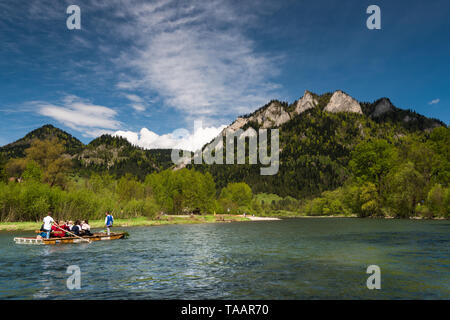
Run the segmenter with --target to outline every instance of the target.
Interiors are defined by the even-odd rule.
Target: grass
[[[114,227],[152,226],[175,224],[187,224],[210,223],[214,223],[234,221],[250,221],[250,219],[232,215],[210,215],[192,216],[194,217],[186,216],[166,215],[157,220],[152,220],[145,217],[140,217],[124,219],[114,219]],[[39,230],[41,226],[42,222],[0,222],[0,231],[30,231]],[[92,229],[104,228],[104,219],[100,220],[90,220],[89,223]]]

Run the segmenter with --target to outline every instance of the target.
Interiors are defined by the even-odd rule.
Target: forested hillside
[[[32,141],[37,139],[38,140],[44,140],[48,139],[57,138],[64,145],[65,151],[69,154],[73,155],[82,150],[84,146],[82,142],[68,133],[55,127],[52,125],[45,125],[32,131],[26,135],[22,138],[14,142],[4,146],[0,148],[0,153],[3,157],[7,159],[16,158],[20,158],[25,156],[25,150],[30,147]]]
[[[301,199],[320,195],[324,190],[332,190],[342,185],[350,177],[349,163],[352,150],[361,142],[377,138],[386,140],[393,144],[399,144],[405,136],[415,133],[424,134],[431,131],[434,127],[445,126],[442,122],[419,115],[411,111],[398,109],[390,105],[377,114],[376,110],[384,99],[369,103],[361,104],[363,114],[344,112],[332,113],[323,110],[329,102],[332,94],[328,93],[320,96],[312,94],[317,103],[314,107],[304,111],[277,127],[280,133],[280,166],[278,174],[273,176],[261,176],[258,165],[196,165],[195,168],[212,174],[219,187],[225,186],[230,182],[244,181],[250,185],[255,193],[265,192],[277,194],[283,197],[290,196]],[[271,104],[276,104],[283,107],[292,114],[297,102],[289,105],[272,100]],[[251,121],[242,126],[243,131],[251,126],[256,130],[260,127],[257,122]],[[256,112],[261,112],[263,108],[268,108],[269,104]],[[253,117],[255,113],[244,117]]]
[[[25,158],[26,154],[25,150],[29,148],[33,141],[37,140],[41,141],[55,139],[64,147],[60,151],[60,156],[64,155],[72,160],[71,170],[72,174],[87,177],[94,173],[107,173],[119,178],[128,173],[133,175],[143,180],[148,173],[158,171],[158,172],[170,167],[172,163],[170,156],[172,150],[157,149],[159,150],[145,150],[133,145],[124,138],[105,135],[95,139],[86,145],[68,133],[51,125],[46,125],[27,134],[24,138],[0,148],[0,163],[13,159]],[[10,176],[19,177],[21,170],[16,166],[16,170],[10,170]]]
[[[74,158],[74,167],[76,172],[84,176],[88,176],[92,173],[107,173],[119,178],[127,174],[131,174],[139,179],[143,180],[147,174],[161,171],[173,165],[170,156],[172,150],[157,149],[159,150],[147,150],[134,146],[124,138],[120,137],[113,137],[108,135],[104,135],[92,141],[80,152]]]
[[[260,215],[345,215],[399,217],[449,217],[450,205],[450,129],[439,120],[427,118],[412,111],[396,108],[386,97],[371,103],[360,103],[341,91],[319,95],[306,91],[303,97],[291,104],[274,100],[251,114],[239,118],[223,131],[221,135],[241,129],[278,128],[280,135],[279,173],[263,177],[260,172],[260,165],[192,165],[180,170],[171,162],[171,150],[146,150],[133,145],[124,138],[104,135],[85,145],[69,134],[50,125],[32,131],[23,138],[0,149],[0,221],[37,220],[48,210],[56,211],[60,217],[80,216],[98,218],[108,209],[123,217],[147,216],[154,217],[160,213],[254,213]]]

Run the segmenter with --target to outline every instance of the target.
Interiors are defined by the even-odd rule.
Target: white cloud
[[[129,98],[129,100],[134,102],[139,103],[143,102],[142,98],[141,98],[138,96],[134,94],[127,94],[125,95],[128,100]]]
[[[434,105],[439,103],[440,101],[440,99],[435,99],[431,101],[427,104],[431,105]]]
[[[140,112],[144,111],[146,110],[145,106],[144,106],[141,104],[131,104],[132,108],[137,111]]]
[[[57,105],[46,102],[40,101],[29,102],[28,104],[36,107],[39,114],[52,118],[61,123],[69,127],[78,131],[83,132],[83,135],[92,137],[100,135],[104,133],[112,133],[111,129],[120,129],[121,123],[115,119],[117,112],[110,108],[103,106],[93,104],[88,101],[83,100],[76,96],[68,95],[62,99],[62,103]]]
[[[146,110],[146,108],[144,104],[144,100],[140,97],[134,94],[125,94],[125,97],[132,102],[130,105],[135,111],[141,112]]]
[[[130,143],[146,149],[181,149],[190,151],[194,151],[199,149],[207,143],[208,143],[218,135],[227,126],[224,125],[217,127],[197,128],[193,133],[186,130],[180,131],[183,129],[176,130],[170,134],[159,135],[151,131],[146,128],[142,128],[139,133],[131,131],[118,131],[113,134],[116,136],[120,136],[126,138]],[[179,134],[183,132],[186,134]]]
[[[270,77],[277,73],[272,58],[256,52],[254,42],[245,34],[244,25],[251,16],[231,7],[230,3],[213,0],[211,1],[192,1],[187,4],[174,3],[173,1],[161,1],[153,4],[137,3],[124,9],[121,5],[119,14],[127,17],[127,25],[118,24],[117,34],[127,38],[135,39],[134,44],[114,62],[119,66],[133,69],[133,77],[127,72],[128,76],[118,81],[117,87],[123,90],[138,89],[145,92],[156,92],[162,99],[165,105],[177,109],[187,116],[206,116],[213,118],[236,115],[248,112],[267,102],[279,86],[269,82]]]

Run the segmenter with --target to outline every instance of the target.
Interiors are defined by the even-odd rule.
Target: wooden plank
[[[83,240],[78,238],[72,237],[53,238],[47,239],[39,239],[27,237],[15,237],[14,242],[18,244],[40,244],[53,245],[57,244],[78,243],[83,243]],[[90,239],[92,241],[98,241],[115,240],[120,239],[124,237],[124,233],[112,233],[108,236],[107,234],[95,234],[92,236],[88,236],[82,238],[86,239]]]

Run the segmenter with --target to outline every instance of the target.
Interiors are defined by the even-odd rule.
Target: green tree
[[[242,183],[230,183],[221,191],[220,199],[225,199],[230,200],[238,206],[241,207],[250,207],[253,195],[251,188],[245,183],[241,182]]]
[[[42,170],[37,163],[33,161],[29,161],[26,166],[26,168],[24,172],[23,173],[23,177],[25,181],[30,181],[41,182],[43,174]]]
[[[382,195],[382,181],[396,162],[398,157],[398,153],[395,147],[387,142],[386,140],[380,139],[374,139],[376,140],[367,141],[359,144],[351,154],[351,160],[349,164],[353,174],[361,182],[370,182],[375,184],[378,195]]]
[[[20,178],[25,170],[27,166],[28,161],[26,159],[22,158],[17,158],[19,159],[12,159],[7,162],[5,166],[5,171],[8,178],[12,178],[12,177],[16,178]]]
[[[6,182],[7,180],[7,176],[5,167],[7,162],[4,156],[0,152],[0,182]]]
[[[128,174],[119,179],[116,189],[116,192],[121,202],[127,202],[133,199],[142,199],[144,195],[144,189],[140,182],[138,182],[136,178],[130,174]]]
[[[67,155],[65,155],[65,148],[63,143],[56,138],[45,140],[40,140],[36,139],[32,141],[31,146],[25,150],[26,155],[25,162],[34,161],[39,165],[43,172],[43,180],[51,186],[57,185],[65,187],[68,173],[72,165],[72,159]]]
[[[370,182],[366,182],[360,189],[360,200],[361,206],[359,212],[359,217],[375,216],[380,214],[380,209],[379,198],[377,190],[375,184]]]
[[[424,199],[425,180],[421,174],[414,168],[414,164],[411,162],[407,162],[392,170],[388,177],[389,185],[387,195],[388,203],[397,217],[406,218],[415,215],[415,210],[417,203]]]
[[[428,193],[426,202],[427,206],[430,210],[433,216],[447,217],[449,216],[448,207],[448,197],[449,195],[448,188],[444,188],[439,184],[437,184],[432,187]]]

